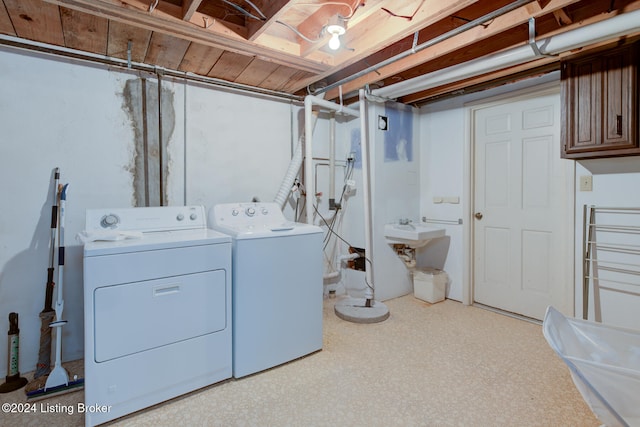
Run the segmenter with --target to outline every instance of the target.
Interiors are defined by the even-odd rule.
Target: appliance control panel
[[[267,228],[281,225],[288,222],[284,216],[277,203],[271,202],[252,202],[250,203],[239,203],[219,204],[214,206],[209,214],[210,225],[216,225],[231,228],[242,229],[250,226],[260,228]]]
[[[203,206],[163,206],[161,207],[146,207],[103,209],[87,209],[86,216],[85,230],[108,230],[154,232],[193,229],[206,229],[206,214]]]

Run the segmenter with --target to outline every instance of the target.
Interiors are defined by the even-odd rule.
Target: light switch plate
[[[579,183],[580,191],[592,191],[592,176],[590,175],[586,175],[584,176],[580,176]]]

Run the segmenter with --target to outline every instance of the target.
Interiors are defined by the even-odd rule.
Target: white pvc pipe
[[[331,113],[330,120],[329,150],[329,200],[335,200],[335,130],[335,115]]]
[[[389,98],[396,98],[420,91],[440,86],[501,69],[528,62],[537,58],[532,47],[527,44],[510,50],[490,55],[419,76],[396,84],[373,90],[372,94]],[[581,47],[640,31],[640,9],[613,17],[609,19],[541,40],[536,43],[541,51],[546,54],[557,54]]]
[[[305,138],[304,163],[305,167],[304,174],[305,178],[304,183],[306,190],[305,204],[306,214],[306,223],[313,224],[314,205],[315,195],[315,187],[313,179],[313,163],[312,140],[313,136],[312,113],[313,105],[317,105],[326,109],[333,111],[342,112],[355,117],[359,116],[360,112],[323,99],[312,95],[307,95],[304,102],[305,110]]]
[[[372,210],[371,200],[369,150],[367,126],[367,109],[365,93],[364,89],[360,89],[359,92],[360,123],[361,135],[360,134],[362,163],[364,214],[365,240],[365,258],[372,259],[372,231],[371,208]],[[365,276],[368,284],[365,299],[374,301],[375,297],[373,287],[373,266],[370,264],[365,266]]]

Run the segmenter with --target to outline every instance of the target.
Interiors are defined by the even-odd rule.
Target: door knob
[[[483,214],[480,212],[476,212],[478,213],[474,213],[476,214],[474,215],[476,219],[481,220],[483,218]]]

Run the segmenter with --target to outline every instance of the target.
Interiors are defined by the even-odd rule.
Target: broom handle
[[[56,321],[58,322],[62,320],[62,315],[64,302],[63,297],[63,275],[65,259],[65,242],[64,236],[65,232],[66,200],[67,191],[69,184],[65,184],[60,191],[60,206],[59,236],[58,265],[58,282],[57,299],[55,308],[56,316]]]
[[[43,312],[48,312],[53,311],[52,303],[53,301],[53,292],[55,284],[53,280],[54,270],[56,232],[58,221],[58,197],[60,172],[58,167],[56,167],[54,173],[54,185],[53,202],[51,216],[51,221],[50,252],[49,266],[47,270],[47,279],[45,301]]]

